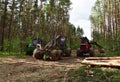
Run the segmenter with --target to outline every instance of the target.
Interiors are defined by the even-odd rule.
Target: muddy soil
[[[81,62],[82,60],[81,58],[73,57],[65,57],[58,61],[46,61],[33,59],[32,57],[23,57],[25,58],[21,57],[0,57],[0,82],[66,82],[66,75],[69,70],[75,69],[80,67],[81,66],[82,66]]]

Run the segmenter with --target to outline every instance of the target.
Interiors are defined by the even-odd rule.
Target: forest
[[[79,48],[80,41],[80,37],[84,34],[83,30],[80,26],[76,27],[72,24],[69,22],[70,16],[69,12],[71,9],[71,4],[72,4],[70,0],[21,0],[0,0],[0,51],[3,52],[24,52],[24,51],[26,44],[30,43],[33,38],[41,38],[47,42],[48,42],[52,39],[58,35],[62,34],[66,36],[67,38],[67,46],[72,48],[73,49],[77,49],[78,46]],[[119,53],[120,46],[119,41],[120,43],[120,35],[119,37],[120,31],[120,9],[119,4],[120,6],[120,1],[118,0],[97,0],[95,4],[92,9],[92,12],[89,18],[91,23],[92,35],[93,41],[95,41],[102,45],[108,54],[113,53],[116,55]]]
[[[120,32],[120,1],[118,0],[97,0],[93,8],[92,7],[92,12],[90,16],[91,26],[92,24],[92,33],[93,31],[92,35],[94,40],[99,42],[103,45],[104,45],[105,50],[109,52],[111,53],[108,54],[112,53],[113,52],[114,54],[112,55],[119,55],[120,44],[119,45],[120,41],[120,34],[119,36]]]
[[[69,21],[70,16],[69,14],[69,10],[72,8],[70,7],[71,3],[70,0],[0,0],[0,51],[3,52],[24,52],[24,47],[25,49],[26,44],[30,43],[33,38],[40,38],[46,41],[47,42],[49,41],[58,35],[62,34],[66,36],[67,36],[67,44],[68,46],[73,48],[74,49],[79,46],[79,42],[80,38],[83,34],[83,30],[78,26],[78,28],[77,28],[72,24]],[[74,44],[75,43],[77,44]]]
[[[91,30],[92,37],[91,41],[96,42],[100,45],[101,45],[105,52],[106,53],[99,54],[95,54],[95,57],[76,57],[76,52],[80,45],[81,39],[83,37],[84,33],[83,29],[79,26],[77,27],[73,24],[69,22],[70,18],[70,13],[68,12],[72,9],[71,6],[72,2],[69,0],[0,0],[0,82],[119,82],[120,80],[120,69],[119,71],[120,66],[119,62],[120,58],[120,6],[120,0],[97,0],[92,8],[91,14],[89,17],[89,19],[91,23]],[[48,43],[49,42],[57,36],[58,35],[63,35],[68,38],[67,39],[67,47],[72,50],[72,54],[67,57],[63,57],[57,61],[46,61],[42,59],[38,60],[33,57],[25,55],[25,49],[26,45],[31,43],[32,39],[37,38],[39,38],[43,40]],[[86,60],[92,61],[93,64],[90,65],[91,62],[87,65],[81,62],[86,62]],[[58,56],[58,52],[52,54],[53,56],[57,54]],[[103,64],[107,63],[108,67]],[[47,53],[48,56],[51,53]],[[113,66],[117,64],[117,67]],[[59,54],[61,57],[61,52]],[[47,54],[44,51],[45,55]],[[103,57],[98,57],[98,56],[102,56]],[[90,59],[94,59],[93,61]],[[96,65],[96,63],[98,64],[100,65]],[[101,65],[99,64],[102,63]]]

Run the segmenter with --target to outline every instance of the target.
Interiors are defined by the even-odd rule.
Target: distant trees
[[[90,17],[90,21],[91,19],[93,34],[94,32],[93,36],[97,34],[95,33],[99,34],[99,36],[99,40],[101,40],[103,44],[104,44],[110,48],[112,50],[120,49],[119,47],[120,45],[119,46],[120,38],[120,22],[119,24],[120,20],[120,0],[97,0],[93,8],[93,11]],[[95,37],[94,36],[94,40],[98,40],[97,38],[98,38],[98,37]]]

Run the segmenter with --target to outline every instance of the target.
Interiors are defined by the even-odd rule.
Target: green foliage
[[[80,27],[77,31],[75,26],[69,22],[69,12],[71,3],[70,0],[48,0],[50,1],[44,0],[39,1],[37,0],[31,0],[27,1],[23,0],[22,1],[18,0],[19,1],[12,0],[14,1],[8,1],[9,3],[6,2],[7,9],[6,13],[4,13],[5,9],[4,7],[5,5],[5,1],[3,1],[0,3],[0,24],[0,28],[1,30],[4,25],[6,27],[3,27],[5,32],[4,31],[3,35],[0,29],[0,46],[1,51],[6,52],[24,52],[26,45],[31,43],[32,39],[35,37],[39,37],[43,39],[47,42],[49,41],[58,35],[62,34],[66,36],[67,38],[67,45],[73,49],[74,49],[78,48],[79,44],[81,35],[82,37],[83,31]],[[6,15],[6,19],[4,21],[7,24],[4,24],[3,26],[3,21],[1,18],[5,15]],[[4,37],[2,41],[2,36]],[[3,44],[2,42],[3,40]],[[1,49],[2,48],[4,49]]]
[[[119,69],[111,68],[96,67],[91,68],[89,67],[84,66],[82,67],[78,68],[80,69],[71,70],[69,71],[67,75],[69,75],[67,77],[67,81],[65,82],[118,82],[120,79],[120,70]]]
[[[29,36],[25,39],[24,43],[25,41],[25,45],[26,44],[32,43],[32,40],[33,38]]]
[[[120,56],[120,51],[114,51],[106,50],[105,54],[106,52],[106,56]]]
[[[76,34],[79,36],[83,36],[84,32],[83,33],[83,29],[78,26]]]
[[[7,39],[5,39],[4,46],[4,51],[18,52],[22,51],[21,50],[21,42],[23,47],[22,50],[23,52],[24,50],[26,45],[31,43],[32,41],[31,37],[27,37],[24,41],[21,41],[21,40],[17,35],[16,38],[13,38],[10,43]]]
[[[6,38],[4,42],[4,51],[9,51],[10,49],[11,51],[19,51],[20,47],[19,47],[20,46],[20,39],[18,38],[12,39],[10,43]],[[11,44],[10,44],[11,43]]]
[[[26,57],[25,52],[20,53],[22,52],[0,52],[0,57],[4,57],[11,56],[24,57]]]
[[[19,56],[24,57],[25,55],[25,49],[26,45],[31,43],[32,41],[31,37],[28,37],[23,41],[20,40],[19,36],[15,36],[17,37],[11,40],[11,45],[10,43],[7,39],[5,40],[4,45],[4,51],[2,52],[0,52],[0,56]],[[23,48],[21,49],[21,41],[22,43]],[[22,50],[22,52],[20,51]]]
[[[75,50],[78,48],[79,48],[80,43],[73,43],[71,46],[72,49]]]
[[[112,0],[113,1],[105,0],[96,0],[96,1],[92,9],[92,12],[90,16],[91,25],[93,31],[92,35],[93,33],[93,38],[95,41],[100,43],[104,47],[105,51],[107,51],[106,55],[107,54],[109,56],[115,56],[117,55],[118,57],[118,53],[120,49],[119,38],[120,40],[119,36],[120,38],[119,34],[120,34],[119,28],[120,24],[118,23],[117,22],[120,22],[118,19],[120,18],[120,16],[119,12],[116,12],[120,10],[120,6],[119,8],[120,3],[117,3],[120,1],[116,1]],[[114,16],[115,13],[118,16]],[[115,20],[116,22],[114,22]]]
[[[100,33],[96,31],[93,31],[93,41],[95,41],[96,42],[104,48],[106,56],[119,56],[119,51],[120,53],[119,48],[120,50],[119,40],[118,42],[117,38],[111,39],[109,35],[106,35],[106,39],[104,39]]]
[[[48,51],[44,54],[43,59],[45,60],[49,60],[50,56],[48,55],[50,55],[50,51]]]

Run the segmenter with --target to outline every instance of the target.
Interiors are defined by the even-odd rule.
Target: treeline
[[[113,51],[119,51],[120,47],[120,0],[97,0],[93,8],[92,7],[92,12],[90,18],[90,19],[92,26],[93,33],[91,34],[93,34],[93,38],[95,41],[99,41],[102,45],[103,44],[106,49]]]
[[[69,13],[71,3],[70,0],[0,0],[0,51],[19,52],[24,50],[26,44],[31,42],[32,39],[38,37],[48,42],[49,41],[55,37],[60,34],[65,34],[63,35],[67,36],[68,46],[72,46],[73,47],[77,46],[76,44],[79,43],[79,39],[83,33],[83,31],[79,26],[76,30],[76,27],[72,24],[69,21],[70,16]],[[74,45],[74,43],[76,43],[75,46]]]

